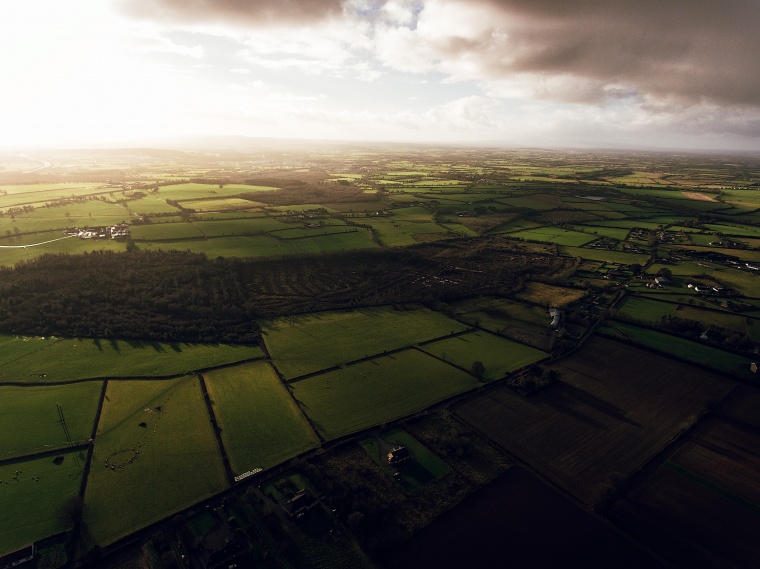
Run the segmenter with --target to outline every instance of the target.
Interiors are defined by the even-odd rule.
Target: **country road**
[[[49,243],[66,239],[73,237],[76,237],[76,235],[68,235],[68,236],[32,244],[22,245],[8,246],[4,245],[0,245],[0,248],[25,248],[43,245]]]
[[[31,173],[50,167],[51,163],[44,160],[39,159],[31,157],[21,154],[20,157],[35,161],[43,163],[42,165],[33,169],[21,172],[25,174]]]

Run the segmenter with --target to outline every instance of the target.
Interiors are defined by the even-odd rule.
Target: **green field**
[[[476,360],[484,364],[485,372],[482,378],[489,381],[500,379],[509,373],[549,357],[547,353],[511,340],[482,331],[465,334],[426,344],[420,348],[424,351],[469,371]]]
[[[91,435],[103,382],[87,382],[70,385],[32,386],[23,387],[0,386],[0,460],[24,454],[43,452],[67,446],[67,438],[59,419],[57,404],[61,405],[69,434],[73,443],[84,443]]]
[[[140,243],[139,247],[143,250],[169,250],[174,249],[206,254],[209,258],[224,257],[269,257],[293,255],[304,255],[355,249],[376,248],[377,244],[373,242],[369,233],[365,231],[354,232],[323,236],[307,239],[279,240],[268,235],[254,236],[238,236],[222,237],[211,239],[191,240],[170,244],[159,242],[150,242]]]
[[[220,188],[218,184],[183,183],[165,186],[161,186],[155,195],[164,200],[168,199],[177,201],[182,200],[208,198],[222,198],[236,196],[245,193],[276,190],[277,188],[262,186],[251,186],[243,184],[225,184]],[[192,207],[192,205],[183,204],[187,207]]]
[[[84,522],[93,543],[104,545],[225,489],[227,484],[220,454],[197,378],[186,377],[178,380],[164,381],[115,381],[109,383],[97,434],[85,499]]]
[[[261,322],[262,336],[274,363],[283,376],[289,379],[369,356],[404,347],[466,329],[465,325],[450,319],[437,312],[422,308],[406,311],[399,311],[389,307],[376,307],[359,310],[316,313]]]
[[[83,466],[84,452],[63,452],[59,454],[0,465],[0,537],[0,555],[4,554],[70,528],[72,523],[71,518],[66,515],[65,504],[75,499],[79,491]],[[58,465],[54,462],[57,456],[64,458]]]
[[[410,349],[388,356],[384,356],[291,383],[294,395],[323,437],[329,440],[375,425],[396,419],[429,406],[439,401],[477,386],[479,382],[467,373],[414,349]]]
[[[148,241],[153,240],[189,239],[202,237],[203,235],[197,226],[191,223],[180,222],[178,223],[167,223],[140,225],[133,226],[130,231],[132,238],[136,240],[144,240]]]
[[[209,372],[204,375],[217,419],[222,431],[222,438],[229,457],[232,469],[237,475],[257,468],[266,469],[318,445],[318,439],[268,362],[258,362]]]
[[[263,234],[272,231],[276,231],[293,227],[297,227],[297,225],[284,223],[275,218],[267,217],[255,217],[246,219],[232,219],[216,221],[205,221],[195,222],[194,225],[200,230],[202,234],[208,237],[213,237],[229,235],[248,235]]]
[[[264,356],[260,347],[243,345],[166,343],[117,340],[65,339],[17,338],[0,335],[0,382],[55,382],[89,378],[112,377],[146,377],[176,375]],[[21,347],[19,354],[14,351],[14,347]]]
[[[510,237],[523,239],[531,241],[538,241],[542,242],[555,243],[559,245],[581,246],[597,238],[593,235],[568,230],[557,227],[542,227],[540,228],[531,229],[510,233]]]
[[[648,255],[616,251],[611,251],[600,249],[592,249],[568,246],[562,246],[560,249],[561,254],[565,256],[578,257],[585,259],[604,261],[619,264],[645,264],[649,257]]]

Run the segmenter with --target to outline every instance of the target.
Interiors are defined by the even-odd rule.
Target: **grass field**
[[[190,239],[204,236],[195,224],[184,222],[178,223],[168,223],[141,225],[133,226],[130,231],[132,238],[136,240],[161,240],[184,239]]]
[[[238,475],[256,468],[266,469],[316,446],[318,439],[268,362],[258,362],[209,372],[204,375],[219,425],[222,430],[222,439],[228,454],[233,471]]]
[[[215,221],[205,221],[195,222],[194,224],[206,237],[214,237],[228,235],[249,235],[262,234],[298,226],[291,224],[283,223],[277,219],[269,217],[256,217],[245,219],[234,219]]]
[[[178,380],[164,381],[122,381],[109,383],[98,430],[85,499],[84,523],[93,543],[104,545],[220,491],[227,486],[224,469],[197,377],[186,377]]]
[[[279,240],[268,235],[254,236],[238,236],[220,237],[212,239],[190,240],[170,244],[159,242],[150,242],[140,243],[139,248],[145,250],[169,250],[174,249],[206,254],[209,258],[224,257],[274,257],[278,256],[316,254],[323,252],[332,252],[345,250],[373,248],[379,246],[371,240],[370,232],[362,231],[302,239]]]
[[[410,349],[388,356],[384,356],[291,383],[294,395],[323,437],[329,440],[375,425],[399,418],[429,406],[439,401],[477,386],[479,382],[467,373],[414,349]]]
[[[581,246],[597,238],[596,236],[586,233],[582,233],[568,230],[557,227],[542,227],[510,233],[510,237],[534,241],[553,243],[560,245]]]
[[[616,321],[608,323],[601,327],[600,331],[613,336],[629,339],[649,348],[665,353],[674,355],[703,366],[725,372],[735,372],[741,377],[754,379],[754,375],[749,371],[750,359],[745,356],[741,356],[727,352],[700,342],[689,340],[648,329]]]
[[[487,382],[503,378],[509,373],[548,357],[547,353],[542,351],[487,332],[477,331],[429,343],[420,348],[424,351],[469,371],[475,361],[479,361],[484,365],[485,371],[483,377]]]
[[[718,400],[734,387],[730,382],[703,370],[609,340],[594,337],[580,351],[553,368],[561,372],[561,381],[526,399],[505,388],[497,388],[455,406],[456,414],[588,504],[596,504],[618,479],[624,479],[653,456],[702,413],[710,401]]]
[[[61,405],[71,439],[75,442],[84,442],[91,436],[102,386],[102,382],[88,382],[80,384],[24,387],[0,386],[0,460],[23,454],[29,454],[67,446],[67,439],[59,418],[57,404]]]
[[[317,313],[261,322],[262,336],[274,363],[285,378],[290,379],[354,360],[404,347],[466,329],[465,325],[450,319],[437,312],[422,308],[406,311],[397,311],[390,307],[376,307],[359,310]]]
[[[67,529],[71,528],[71,519],[65,515],[64,505],[78,495],[82,473],[84,453],[62,451],[59,456],[63,457],[62,463],[56,464],[56,456],[48,456],[0,465],[0,539],[0,555],[14,550]]]
[[[646,254],[640,254],[605,250],[566,246],[561,246],[560,251],[562,255],[572,257],[580,257],[584,259],[596,260],[620,264],[645,264],[650,257]]]
[[[53,382],[100,377],[143,377],[177,375],[201,369],[262,357],[264,353],[259,346],[210,344],[165,343],[117,340],[65,339],[17,338],[0,335],[0,382]],[[15,346],[20,346],[22,351],[18,354],[14,353]]]

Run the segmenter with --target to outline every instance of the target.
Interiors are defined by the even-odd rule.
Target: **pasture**
[[[585,259],[603,261],[618,264],[645,264],[649,258],[649,255],[616,251],[612,251],[601,249],[595,249],[566,246],[561,246],[560,251],[563,256],[578,257]]]
[[[167,223],[140,225],[133,226],[130,231],[132,238],[137,241],[166,240],[189,239],[203,237],[203,234],[195,224],[186,222],[176,222],[174,223]]]
[[[256,217],[244,219],[231,219],[216,221],[205,221],[195,222],[194,225],[207,237],[214,237],[230,235],[251,235],[262,234],[294,227],[293,225],[284,223],[275,218],[268,217]]]
[[[471,375],[417,350],[409,349],[392,355],[382,356],[291,383],[293,395],[324,438],[329,440],[396,419],[425,408],[439,401],[471,389],[480,384]]]
[[[556,227],[541,227],[539,228],[518,231],[510,233],[510,238],[518,238],[530,241],[536,241],[550,243],[555,243],[559,245],[582,246],[598,237],[586,233],[582,233]]]
[[[479,361],[483,364],[485,371],[482,377],[485,381],[493,381],[503,378],[509,373],[542,360],[548,357],[547,353],[532,347],[483,331],[477,331],[425,344],[420,349],[443,360],[466,370],[471,370],[474,362]]]
[[[258,362],[207,372],[204,376],[232,469],[238,475],[256,468],[269,468],[318,445],[317,437],[268,362]]]
[[[173,247],[169,244],[161,242],[141,242],[139,248],[145,250],[167,250],[174,249],[206,254],[209,258],[224,257],[275,257],[291,255],[303,255],[357,249],[376,248],[377,244],[373,242],[370,234],[367,230],[333,235],[327,235],[306,239],[279,240],[269,235],[249,236],[226,236],[209,239],[189,240],[176,243]]]
[[[94,453],[85,496],[84,522],[93,544],[105,545],[121,537],[225,489],[228,483],[197,377],[188,376],[177,380],[165,381],[113,381],[109,383],[95,442]]]
[[[0,358],[6,358],[0,368],[0,384],[4,382],[40,382],[51,383],[88,378],[117,377],[156,377],[182,374],[226,364],[263,357],[263,352],[259,346],[220,344],[199,344],[150,342],[115,340],[65,339],[15,338],[4,336],[0,342]],[[23,351],[15,356],[12,348],[20,345]]]
[[[375,307],[358,310],[315,313],[261,322],[262,338],[278,370],[288,379],[315,372],[348,362],[401,348],[466,329],[465,325],[425,308],[404,311],[386,307]]]
[[[19,387],[13,386],[0,386],[0,461],[16,456],[49,451],[53,449],[66,447],[68,443],[64,429],[60,422],[57,405],[61,405],[70,437],[75,444],[85,443],[91,435],[103,382],[88,382],[68,385],[32,386]]]
[[[84,453],[60,451],[60,454],[7,463],[0,465],[0,540],[0,555],[4,554],[54,534],[70,529],[73,522],[66,507],[78,494],[81,481]]]
[[[615,483],[615,478],[624,479],[644,464],[679,434],[685,426],[693,424],[711,402],[718,401],[734,388],[731,382],[709,372],[606,339],[592,338],[581,351],[551,367],[561,373],[561,379],[530,398],[521,397],[503,386],[454,406],[456,413],[467,422],[589,505],[598,504]]]

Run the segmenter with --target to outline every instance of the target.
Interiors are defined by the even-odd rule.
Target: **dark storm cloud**
[[[487,55],[483,71],[493,79],[519,72],[535,73],[548,76],[563,74],[587,79],[593,83],[609,85],[616,83],[631,86],[645,94],[694,100],[710,100],[723,103],[760,106],[760,34],[757,29],[760,18],[760,1],[751,0],[469,0],[493,15],[494,29],[500,28],[507,33],[506,51],[496,54],[485,45],[480,46]]]
[[[247,25],[286,24],[301,24],[323,19],[342,11],[343,0],[168,0],[122,0],[123,9],[130,15],[162,21],[192,23],[218,22]]]

